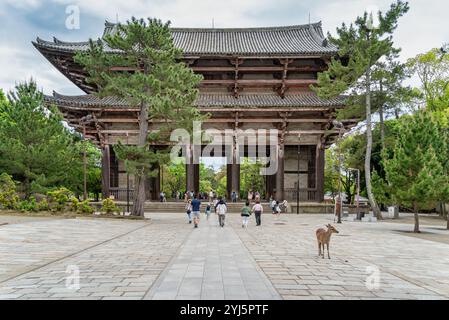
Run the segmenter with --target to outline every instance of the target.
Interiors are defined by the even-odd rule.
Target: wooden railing
[[[127,201],[127,189],[125,188],[110,188],[110,195],[114,197],[115,200],[120,201]],[[129,189],[129,198],[132,202],[134,190],[133,189]]]
[[[299,201],[302,202],[319,202],[317,189],[313,188],[302,188],[300,189],[299,190]],[[284,193],[286,200],[290,201],[296,201],[297,199],[297,189],[293,188],[285,188]]]

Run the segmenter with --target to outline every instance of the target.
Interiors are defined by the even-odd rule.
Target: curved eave
[[[241,95],[236,100],[232,95],[204,94],[200,94],[195,104],[200,109],[213,109],[225,111],[239,109],[243,110],[254,109],[260,109],[264,110],[268,109],[285,110],[299,110],[304,111],[309,109],[313,111],[327,110],[331,108],[339,109],[344,107],[345,97],[341,96],[330,100],[325,100],[319,99],[315,94],[307,94],[287,95],[284,99],[275,94],[261,94]],[[94,95],[70,96],[62,95],[54,92],[52,96],[45,96],[46,102],[55,104],[63,108],[75,110],[93,110],[124,111],[139,111],[139,108],[130,107],[125,101],[112,97],[107,97],[102,99]]]

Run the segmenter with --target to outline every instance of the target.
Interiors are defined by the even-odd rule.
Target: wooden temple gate
[[[316,84],[318,72],[325,70],[330,59],[339,51],[324,38],[320,23],[295,26],[264,28],[218,29],[172,28],[174,44],[183,50],[183,61],[197,73],[202,74],[204,79],[199,86],[200,93],[195,104],[201,112],[212,115],[202,124],[203,129],[215,129],[220,132],[241,130],[276,129],[278,133],[276,151],[277,173],[265,177],[267,194],[273,194],[280,199],[321,202],[324,194],[324,150],[338,138],[339,129],[334,126],[336,110],[345,106],[343,97],[326,100],[321,99],[310,89],[310,85]],[[71,96],[56,93],[45,97],[47,103],[57,105],[68,124],[98,145],[102,150],[102,183],[104,197],[112,194],[118,199],[126,199],[128,178],[122,162],[117,160],[113,146],[119,141],[125,144],[135,144],[138,132],[138,116],[139,108],[128,105],[126,101],[111,97],[101,99],[93,94],[98,90],[95,86],[86,82],[86,73],[81,66],[74,62],[73,57],[76,52],[89,49],[89,42],[44,41],[38,38],[33,44],[56,68],[87,94]],[[239,163],[227,163],[227,192],[239,190],[240,174]],[[186,190],[199,191],[199,164],[186,164]],[[154,200],[158,198],[160,177],[147,179],[148,198]],[[116,25],[106,22],[104,35],[116,32]],[[341,121],[346,129],[354,125],[355,119]],[[149,122],[149,130],[157,130],[158,120]],[[118,65],[115,71],[124,72]],[[87,123],[83,121],[87,117],[91,120]],[[133,182],[131,176],[130,182],[131,190]]]

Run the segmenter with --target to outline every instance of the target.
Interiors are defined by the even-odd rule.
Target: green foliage
[[[337,30],[337,38],[328,33],[329,41],[339,47],[339,58],[333,58],[330,63],[328,70],[318,74],[318,82],[319,86],[312,88],[317,92],[320,97],[327,98],[334,97],[351,90],[357,96],[357,91],[365,86],[365,80],[363,76],[368,68],[369,69],[382,57],[396,51],[393,46],[392,34],[396,28],[398,18],[407,12],[409,8],[407,3],[400,1],[396,1],[385,14],[378,12],[379,24],[378,28],[369,28],[370,17],[367,12],[348,26],[344,23]]]
[[[408,60],[407,65],[412,73],[417,74],[421,82],[421,92],[424,97],[426,106],[433,111],[443,110],[449,108],[449,45],[446,45],[441,48],[435,48],[423,54],[419,54],[415,57]]]
[[[69,200],[70,205],[69,203],[69,208],[70,210],[75,212],[78,211],[80,203],[80,200],[79,202],[78,198],[72,196],[72,198],[71,196]]]
[[[246,199],[249,191],[251,190],[254,192],[258,191],[262,196],[265,189],[265,185],[264,176],[260,175],[260,171],[263,165],[259,160],[255,161],[247,158],[243,158],[243,160],[240,165],[240,186],[241,192],[240,199]]]
[[[384,166],[388,183],[394,200],[399,204],[413,208],[415,212],[433,201],[440,200],[444,195],[448,193],[449,185],[449,179],[447,173],[444,172],[443,161],[447,163],[447,158],[444,158],[447,153],[447,137],[440,137],[441,132],[438,128],[438,125],[433,116],[429,111],[421,111],[411,116],[405,116],[401,118],[398,134],[393,148],[391,157],[387,157],[384,161]]]
[[[84,201],[79,202],[77,208],[77,212],[81,213],[90,214],[94,213],[94,208],[90,205],[88,200],[84,200]]]
[[[156,131],[147,136],[147,131],[142,133],[146,136],[140,137],[138,146],[132,146],[119,143],[115,149],[117,156],[124,161],[127,171],[139,176],[153,176],[157,174],[156,164],[168,163],[168,150],[156,150],[148,147],[151,142],[168,141],[170,132],[175,128],[181,128],[192,131],[192,120],[200,120],[204,118],[193,105],[198,93],[197,86],[202,78],[180,61],[181,51],[174,46],[169,25],[157,19],[140,20],[133,18],[125,24],[117,24],[117,32],[102,38],[101,43],[91,41],[89,51],[82,53],[78,53],[74,60],[84,66],[89,75],[88,81],[96,85],[99,89],[99,96],[115,96],[125,99],[129,104],[141,107],[141,123],[147,123],[146,114],[153,120],[162,120]],[[135,72],[124,72],[110,71],[115,66],[129,68]],[[103,44],[120,53],[114,54],[103,52]]]
[[[324,184],[324,191],[329,192],[333,195],[338,194],[338,179],[340,178],[340,174],[338,172],[338,160],[337,155],[334,148],[331,147],[325,151],[325,164],[324,173],[325,177]]]
[[[24,200],[20,201],[19,209],[24,212],[35,212],[39,211],[39,208],[38,203],[37,203],[35,198],[31,196],[29,200]]]
[[[67,205],[69,201],[72,197],[73,195],[71,191],[64,187],[62,187],[58,189],[53,191],[50,191],[47,193],[51,209],[56,211],[60,211],[65,210]]]
[[[4,209],[17,209],[19,206],[19,198],[16,192],[16,185],[11,176],[3,172],[0,176],[0,207]]]
[[[121,209],[115,204],[114,200],[110,198],[107,198],[102,201],[102,206],[101,211],[107,214],[120,213],[121,211]]]
[[[378,174],[376,170],[373,170],[372,175],[372,179],[373,191],[376,196],[376,198],[379,202],[380,203],[386,205],[392,204],[392,202],[390,194],[391,193],[390,189],[391,189],[387,182]]]
[[[62,123],[63,118],[58,110],[54,107],[45,106],[42,92],[39,91],[35,82],[32,80],[27,83],[18,84],[15,89],[8,94],[8,101],[0,97],[0,172],[5,172],[13,176],[15,180],[20,181],[20,190],[24,192],[27,198],[34,193],[45,193],[52,188],[63,185],[68,186],[76,192],[80,192],[83,185],[81,147],[82,143],[79,137],[68,130]],[[89,168],[100,168],[91,164]]]
[[[46,198],[43,198],[42,200],[37,203],[37,207],[38,211],[48,211],[50,210],[50,206]]]

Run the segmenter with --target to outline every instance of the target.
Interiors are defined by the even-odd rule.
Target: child
[[[277,213],[276,210],[276,204],[279,202],[273,199],[270,205],[270,206],[272,210],[272,214],[276,214]]]
[[[249,217],[251,214],[251,210],[249,206],[249,201],[246,201],[245,205],[241,210],[242,224],[242,228],[247,228],[248,222],[249,221]]]
[[[211,213],[211,203],[208,203],[205,210],[205,214],[208,221],[209,219],[209,217]]]
[[[281,210],[280,206],[279,201],[276,201],[276,204],[274,210],[273,210],[277,217],[279,217],[281,212]]]
[[[192,222],[191,212],[192,208],[191,203],[191,199],[188,199],[185,207],[186,213],[188,217],[189,223],[190,225]]]

